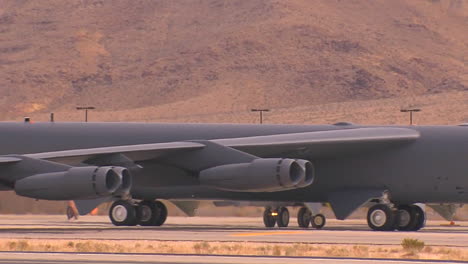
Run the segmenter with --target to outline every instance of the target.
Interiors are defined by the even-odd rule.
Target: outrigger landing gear
[[[310,224],[311,224],[313,228],[320,229],[324,227],[326,223],[326,219],[324,215],[320,214],[315,215],[313,216],[311,211],[307,208],[306,207],[302,207],[299,211],[297,217],[299,227],[306,228],[308,228]]]
[[[278,227],[287,227],[289,223],[289,219],[290,217],[288,209],[285,207],[281,207],[274,209],[270,208],[272,207],[268,207],[264,209],[263,219],[265,227],[270,227],[268,228],[274,227],[277,223]]]
[[[144,226],[159,226],[163,224],[167,218],[167,209],[165,205],[159,201],[143,201],[137,204],[133,204],[131,201],[123,200],[118,200],[112,204],[109,212],[109,216],[113,224],[117,226],[134,226],[138,224]]]

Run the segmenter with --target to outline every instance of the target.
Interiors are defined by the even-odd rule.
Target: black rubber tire
[[[309,209],[305,207],[301,207],[299,211],[298,212],[297,219],[299,227],[304,228],[308,228],[311,222],[312,218],[312,214]]]
[[[397,209],[396,219],[395,224],[396,229],[400,231],[410,231],[415,227],[416,223],[415,219],[414,218],[414,210],[411,206],[405,205],[399,205]]]
[[[423,209],[420,207],[416,205],[411,205],[412,213],[412,219],[414,219],[414,223],[412,223],[413,225],[410,231],[417,231],[424,227],[426,223],[426,215]]]
[[[119,201],[114,202],[111,207],[109,211],[109,217],[112,223],[116,226],[133,226],[137,224],[136,209],[130,202],[122,200],[117,200]]]
[[[367,218],[368,226],[372,229],[376,231],[393,231],[395,228],[396,214],[394,210],[388,206],[383,204],[378,204],[371,207],[368,211]]]
[[[167,218],[168,214],[167,208],[163,203],[159,201],[155,201],[155,206],[159,209],[157,209],[159,213],[158,217],[154,223],[154,226],[160,226],[164,224]]]
[[[137,214],[138,224],[142,226],[153,226],[156,222],[157,220],[160,216],[160,211],[155,202],[153,201],[149,201],[145,200],[145,201],[140,202],[137,207]]]
[[[290,215],[288,209],[285,207],[281,207],[276,211],[278,212],[277,219],[277,223],[278,227],[287,227],[289,223]]]
[[[263,216],[263,219],[265,227],[271,228],[275,226],[276,224],[276,217],[272,215],[272,211],[271,208],[265,208]]]
[[[311,220],[312,227],[316,229],[320,229],[324,227],[326,223],[326,217],[322,214],[318,214],[314,216],[313,216]]]

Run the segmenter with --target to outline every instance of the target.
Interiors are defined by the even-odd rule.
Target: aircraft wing
[[[413,141],[420,137],[420,133],[416,130],[405,128],[358,128],[354,129],[349,129],[299,133],[274,135],[213,140],[216,143],[227,146],[255,155],[263,157],[267,157],[279,155],[287,155],[313,157],[319,157],[334,156],[346,154],[355,154],[366,150],[380,148]]]
[[[7,157],[9,156],[1,157],[0,155],[0,165],[5,164],[10,164],[15,163],[21,161],[21,159],[20,158],[12,157]]]
[[[87,160],[96,158],[98,156],[103,156],[117,154],[122,154],[129,159],[133,161],[151,160],[175,152],[184,150],[186,151],[199,149],[204,147],[204,145],[196,142],[171,142],[169,143],[141,144],[137,145],[131,145],[117,146],[70,150],[51,152],[47,152],[23,155],[31,158],[42,159],[72,165],[80,164]]]
[[[48,152],[23,155],[31,158],[42,159],[71,165],[75,165],[96,157],[117,154],[122,154],[132,161],[155,160],[182,151],[186,156],[188,151],[204,149],[207,145],[203,142],[210,142],[233,149],[260,157],[273,157],[282,156],[295,158],[297,156],[316,157],[335,156],[350,153],[355,154],[363,151],[412,141],[420,137],[419,131],[405,128],[356,128],[337,130],[284,134],[249,137],[221,139],[194,142],[188,141],[178,142],[147,144],[116,146]],[[3,162],[14,162],[13,160],[7,159]]]

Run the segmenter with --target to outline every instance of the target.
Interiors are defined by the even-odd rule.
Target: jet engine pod
[[[67,171],[38,174],[23,178],[15,182],[15,190],[18,195],[39,199],[54,200],[92,199],[110,195],[116,191],[122,184],[122,177],[111,167],[102,167],[90,166],[88,167],[73,167]]]
[[[311,185],[314,182],[315,178],[315,169],[314,165],[310,161],[304,160],[296,160],[296,161],[301,167],[304,170],[305,176],[302,181],[297,184],[296,187],[301,188]]]
[[[233,191],[255,192],[276,191],[288,190],[296,187],[299,183],[303,182],[306,176],[305,171],[298,162],[292,159],[285,159],[269,158],[267,159],[256,159],[249,163],[243,163],[223,165],[207,169],[200,172],[199,179],[202,184],[212,186],[221,189]]]
[[[132,185],[132,178],[129,171],[126,168],[122,167],[113,167],[112,170],[119,175],[122,180],[122,182],[120,186],[113,194],[116,195],[121,196],[125,195],[129,193]]]

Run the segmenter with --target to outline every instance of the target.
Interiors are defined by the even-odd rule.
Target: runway
[[[468,246],[468,222],[457,222],[457,226],[445,226],[446,222],[428,221],[427,227],[418,232],[371,232],[364,220],[351,220],[343,221],[329,220],[324,230],[300,229],[293,220],[288,228],[265,228],[261,218],[228,217],[169,217],[167,223],[160,227],[114,227],[106,216],[85,216],[76,221],[67,221],[63,215],[50,216],[32,215],[2,215],[0,219],[0,238],[7,241],[26,240],[41,240],[75,242],[85,240],[113,240],[126,243],[142,243],[142,241],[158,241],[167,244],[172,241],[245,242],[263,242],[270,245],[278,243],[288,244],[301,242],[309,244],[329,244],[350,245],[351,249],[355,245],[378,245],[399,246],[404,238],[415,238],[424,241],[427,246],[451,246],[466,250]],[[0,252],[0,264],[11,263],[22,263],[27,264],[38,263],[49,264],[64,263],[68,264],[99,263],[105,264],[116,263],[222,263],[240,264],[249,263],[288,263],[295,264],[310,263],[314,264],[375,263],[387,264],[392,263],[468,263],[459,261],[386,260],[382,259],[334,257],[330,258],[318,257],[252,256],[203,255],[136,253],[92,253],[60,252],[56,253],[44,252]]]
[[[129,263],[142,264],[149,263],[186,264],[186,263],[197,264],[282,264],[286,263],[291,264],[346,264],[350,263],[375,264],[395,264],[400,263],[417,264],[440,263],[466,263],[468,262],[446,261],[399,260],[367,259],[343,258],[287,257],[283,257],[233,256],[185,255],[147,254],[78,254],[56,253],[12,253],[1,252],[0,260],[0,264],[56,264],[60,263],[69,264],[83,264],[87,263],[106,264],[114,264]]]
[[[71,240],[82,239],[105,240],[144,240],[167,241],[225,241],[276,242],[286,243],[297,242],[323,244],[381,245],[399,245],[404,238],[413,238],[421,240],[430,246],[445,246],[468,247],[468,222],[457,222],[457,227],[442,226],[447,222],[433,221],[428,221],[427,227],[417,232],[380,232],[370,231],[364,220],[349,220],[343,221],[329,220],[325,228],[321,230],[309,229],[299,229],[292,219],[289,227],[268,229],[264,227],[261,218],[227,217],[169,217],[167,223],[160,227],[116,227],[111,224],[106,216],[85,216],[74,222],[67,221],[64,216],[40,216],[36,215],[18,216],[0,215],[0,238],[19,239],[67,239]]]

